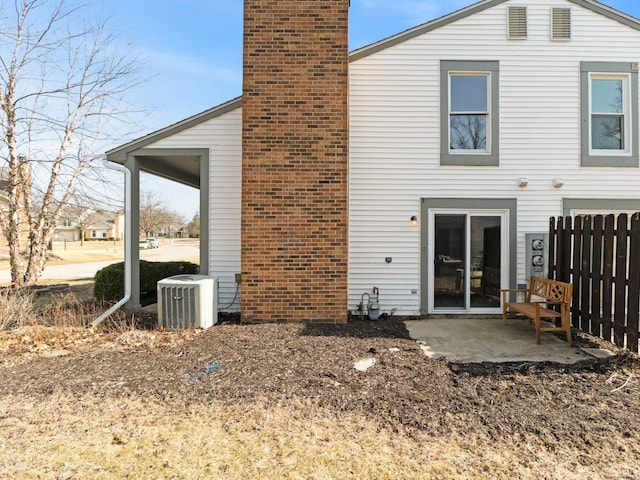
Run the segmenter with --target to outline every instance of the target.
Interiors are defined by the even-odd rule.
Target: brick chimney
[[[241,251],[242,255],[242,322],[306,321],[347,322],[348,208],[348,0],[244,0],[243,134]]]

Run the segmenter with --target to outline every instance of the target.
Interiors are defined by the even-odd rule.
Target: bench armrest
[[[521,293],[526,304],[529,302],[531,297],[530,289],[501,289],[501,292],[503,304],[507,304],[507,297],[510,293],[516,295]]]
[[[527,292],[530,290],[528,289],[501,289],[501,292]]]

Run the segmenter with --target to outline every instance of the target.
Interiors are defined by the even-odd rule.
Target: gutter
[[[123,165],[107,161],[106,154],[102,158],[105,168],[124,173],[125,179],[125,192],[124,213],[125,217],[124,240],[125,249],[124,250],[124,297],[102,314],[90,323],[90,327],[94,327],[100,324],[109,316],[127,303],[131,299],[132,289],[131,281],[132,275],[132,244],[129,240],[132,231],[131,218],[131,171]]]

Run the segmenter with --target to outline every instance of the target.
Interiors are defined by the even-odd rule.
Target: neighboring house
[[[58,220],[53,236],[54,241],[60,242],[63,241],[67,241],[71,242],[80,240],[81,234],[77,221],[73,220],[70,218],[64,218],[64,214],[63,217]]]
[[[120,213],[104,212],[99,212],[88,209],[80,209],[74,206],[65,209],[58,221],[53,237],[55,241],[80,241],[84,229],[84,240],[107,239],[122,239],[122,216]]]
[[[87,225],[85,232],[85,239],[110,239],[114,238],[115,223],[112,218],[97,218],[93,221]]]
[[[592,0],[486,0],[350,53],[348,60],[348,107],[333,102],[334,94],[305,96],[307,87],[272,96],[258,108],[276,134],[289,131],[287,112],[307,107],[306,134],[317,143],[343,142],[335,130],[323,137],[324,119],[334,110],[348,116],[348,165],[325,173],[338,154],[312,158],[304,138],[293,140],[297,160],[285,165],[265,134],[256,135],[256,92],[251,89],[254,63],[274,54],[268,48],[259,55],[245,55],[245,99],[238,98],[108,152],[108,159],[201,188],[201,270],[220,279],[220,304],[232,302],[236,289],[234,274],[242,272],[243,321],[347,319],[324,308],[334,306],[333,312],[356,310],[363,293],[379,288],[381,309],[403,315],[442,313],[496,313],[501,310],[497,290],[523,284],[530,269],[525,255],[527,234],[548,232],[549,217],[567,214],[640,210],[640,128],[638,72],[640,63],[640,21]],[[344,182],[348,188],[348,202],[332,191],[336,210],[349,216],[343,231],[340,220],[315,210],[315,199],[330,184]],[[324,54],[317,49],[331,49],[330,39],[320,42],[308,40],[304,57]],[[271,73],[276,90],[287,66],[273,59]],[[253,227],[267,228],[270,224],[282,237],[254,235]],[[339,1],[306,0],[305,9]],[[254,146],[263,147],[263,162],[252,160]],[[328,242],[336,256],[314,250]],[[300,313],[288,316],[281,307],[288,303]],[[339,71],[336,82],[315,81],[333,87],[345,76]],[[251,17],[269,16],[268,6]],[[265,259],[251,264],[255,250]],[[312,171],[322,171],[323,178],[312,177]],[[308,203],[295,205],[299,195]],[[245,0],[264,7],[265,1]],[[306,154],[313,168],[306,170]],[[309,312],[314,309],[323,312],[315,317]],[[345,0],[338,11],[348,8]]]
[[[180,225],[176,226],[170,226],[160,227],[158,230],[157,235],[161,237],[172,238],[188,238],[188,227],[185,225]]]

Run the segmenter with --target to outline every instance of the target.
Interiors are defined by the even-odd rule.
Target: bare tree
[[[91,25],[88,16],[90,5],[75,5],[72,0],[14,0],[3,2],[0,11],[0,161],[7,171],[9,199],[8,208],[0,214],[0,226],[9,244],[12,286],[18,287],[35,283],[43,270],[46,258],[46,246],[52,237],[56,223],[73,192],[82,171],[97,157],[94,152],[103,147],[106,136],[121,112],[122,95],[134,84],[134,60],[115,49],[115,36],[107,31],[105,20]],[[30,253],[25,260],[24,252]]]
[[[180,225],[184,222],[180,215],[170,210],[163,201],[160,200],[154,192],[143,192],[140,196],[139,221],[140,231],[144,233],[146,237],[156,235],[160,228],[167,227],[174,225]]]
[[[200,236],[200,215],[198,211],[193,217],[191,221],[188,224],[188,231],[189,237],[194,238],[196,238]]]

